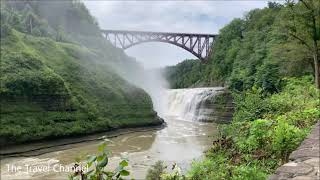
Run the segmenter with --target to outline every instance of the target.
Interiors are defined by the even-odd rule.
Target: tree
[[[314,70],[315,84],[318,89],[320,89],[320,57],[319,52],[320,52],[319,48],[320,32],[320,0],[299,0],[298,4],[291,0],[287,0],[287,6],[283,18],[284,18],[282,23],[284,28],[283,28],[286,32],[291,37],[297,41],[301,44],[311,53],[313,58]]]
[[[25,22],[27,29],[28,33],[33,34],[33,30],[35,25],[36,19],[36,15],[30,11],[26,14],[25,18]]]
[[[26,3],[24,9],[23,8],[24,20],[25,26],[27,30],[28,33],[32,34],[34,26],[35,26],[36,18],[37,18],[35,14],[34,15],[33,10],[29,3]]]

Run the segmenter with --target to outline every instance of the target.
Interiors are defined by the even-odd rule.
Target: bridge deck
[[[121,30],[101,30],[101,32],[108,33],[126,33],[143,34],[155,34],[176,35],[195,36],[205,36],[214,37],[218,36],[217,34],[213,34],[199,33],[186,33],[170,32],[165,32],[149,31],[137,31]]]
[[[218,35],[214,34],[189,33],[165,32],[140,31],[117,30],[101,30],[105,37],[115,46],[124,49],[130,48],[131,47],[142,43],[153,42],[162,42],[172,44],[177,46],[191,53],[196,57],[205,62],[208,60],[211,53],[212,47]]]

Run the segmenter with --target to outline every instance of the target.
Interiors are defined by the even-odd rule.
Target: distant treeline
[[[202,86],[225,85],[235,90],[242,91],[254,87],[261,88],[269,92],[277,92],[280,84],[283,77],[299,77],[307,75],[319,76],[319,72],[314,70],[319,68],[320,12],[319,1],[306,1],[311,5],[306,7],[302,2],[297,4],[290,2],[284,5],[271,2],[268,3],[268,7],[261,9],[255,9],[250,11],[241,19],[237,18],[220,30],[219,36],[212,49],[213,53],[209,60],[209,64],[202,64],[196,60],[187,60],[181,63],[176,66],[167,68],[167,78],[170,82],[173,88],[183,88],[193,86]]]

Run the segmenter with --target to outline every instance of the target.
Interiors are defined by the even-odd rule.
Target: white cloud
[[[234,18],[239,17],[243,17],[244,13],[252,9],[266,7],[267,1],[211,1],[93,1],[83,1],[90,11],[92,15],[96,17],[102,29],[138,30],[149,31],[178,32],[207,33],[218,33],[220,29]],[[155,67],[175,64],[187,58],[196,58],[190,53],[172,45],[161,43],[145,43],[126,50],[127,54],[136,58],[148,67]]]

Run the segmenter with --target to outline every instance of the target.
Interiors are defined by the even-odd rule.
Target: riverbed
[[[115,168],[123,155],[129,159],[129,166],[128,168],[131,173],[131,177],[137,179],[144,179],[148,169],[152,165],[158,160],[163,160],[169,166],[175,162],[184,170],[189,167],[193,160],[201,158],[204,152],[210,145],[216,135],[217,131],[216,124],[212,123],[205,123],[177,120],[172,117],[166,117],[167,126],[161,129],[152,129],[144,131],[128,133],[111,138],[84,142],[68,145],[64,148],[51,149],[51,152],[27,157],[9,157],[1,160],[1,179],[67,179],[69,172],[65,169],[61,173],[60,165],[63,167],[71,167],[78,157],[87,154],[93,154],[97,153],[98,145],[102,142],[106,141],[108,145],[108,149],[112,152],[111,158],[108,165],[110,169]],[[42,172],[38,172],[42,166]],[[16,169],[20,167],[22,169]]]

